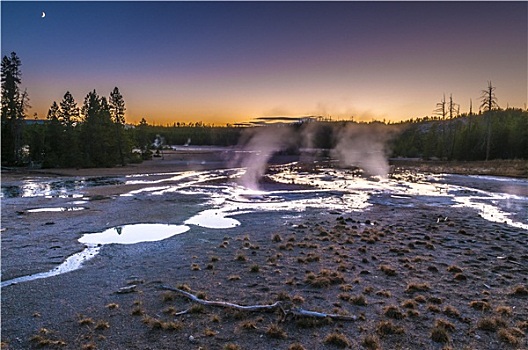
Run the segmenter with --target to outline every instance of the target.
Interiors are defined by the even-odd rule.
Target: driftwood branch
[[[285,317],[291,315],[291,316],[304,317],[318,318],[322,319],[327,318],[338,320],[354,321],[358,318],[352,315],[350,316],[335,314],[331,314],[307,310],[297,307],[286,308],[280,300],[272,304],[264,305],[251,305],[247,306],[221,301],[211,301],[198,298],[197,296],[184,290],[167,286],[161,286],[160,288],[178,293],[197,303],[207,306],[229,308],[242,311],[271,311],[280,309],[283,313]]]

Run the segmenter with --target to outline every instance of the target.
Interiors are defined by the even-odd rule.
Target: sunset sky
[[[119,87],[127,106],[126,121],[134,124],[144,117],[150,123],[162,124],[195,121],[218,124],[241,122],[264,116],[287,116],[320,115],[341,119],[370,120],[398,120],[431,115],[444,94],[461,105],[461,112],[467,112],[472,98],[474,112],[479,110],[481,91],[490,79],[496,88],[499,105],[524,108],[527,101],[527,51],[528,2],[161,2],[23,2],[1,1],[1,56],[16,52],[22,62],[22,88],[27,88],[32,107],[27,114],[44,119],[52,102],[61,100],[68,89],[81,107],[87,92],[94,90],[106,97],[115,86]]]

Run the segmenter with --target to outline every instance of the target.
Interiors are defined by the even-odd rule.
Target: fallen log
[[[299,307],[288,307],[283,302],[279,301],[272,304],[262,305],[259,304],[246,306],[228,302],[220,301],[211,301],[202,299],[193,294],[178,288],[175,288],[167,286],[161,286],[160,288],[178,293],[186,297],[192,301],[200,304],[206,306],[229,308],[237,310],[254,312],[259,311],[266,311],[281,310],[285,319],[287,316],[302,317],[307,317],[324,319],[328,318],[336,320],[354,321],[358,318],[353,315],[347,315],[331,314],[307,310]],[[186,313],[185,311],[180,314]]]

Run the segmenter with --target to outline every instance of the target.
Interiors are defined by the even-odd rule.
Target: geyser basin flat
[[[178,234],[184,233],[190,229],[188,226],[184,225],[152,224],[135,224],[133,225],[127,225],[110,228],[102,232],[85,234],[79,240],[79,242],[89,245],[104,244],[133,244],[143,242],[150,242],[163,240]]]

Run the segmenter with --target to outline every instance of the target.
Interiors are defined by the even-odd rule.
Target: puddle
[[[31,213],[50,212],[59,212],[78,211],[86,209],[88,209],[85,207],[54,207],[50,208],[40,208],[30,209],[26,210],[26,212]]]
[[[79,193],[83,188],[111,185],[116,185],[125,183],[122,179],[114,177],[95,177],[91,178],[78,178],[62,180],[58,180],[49,178],[37,178],[23,181],[18,185],[1,185],[1,198],[36,197],[61,198],[79,198],[83,196]]]
[[[134,244],[144,242],[150,242],[163,240],[178,234],[184,233],[190,229],[188,226],[182,225],[154,224],[136,224],[132,225],[127,225],[110,228],[102,232],[85,234],[78,241],[85,244],[99,245],[110,244]]]
[[[206,210],[194,216],[184,222],[187,225],[194,225],[207,228],[218,229],[224,229],[233,228],[239,226],[240,222],[238,220],[231,218],[225,216],[229,215],[220,210],[214,209]],[[231,215],[241,214],[243,212],[237,212],[235,213],[231,213]]]

